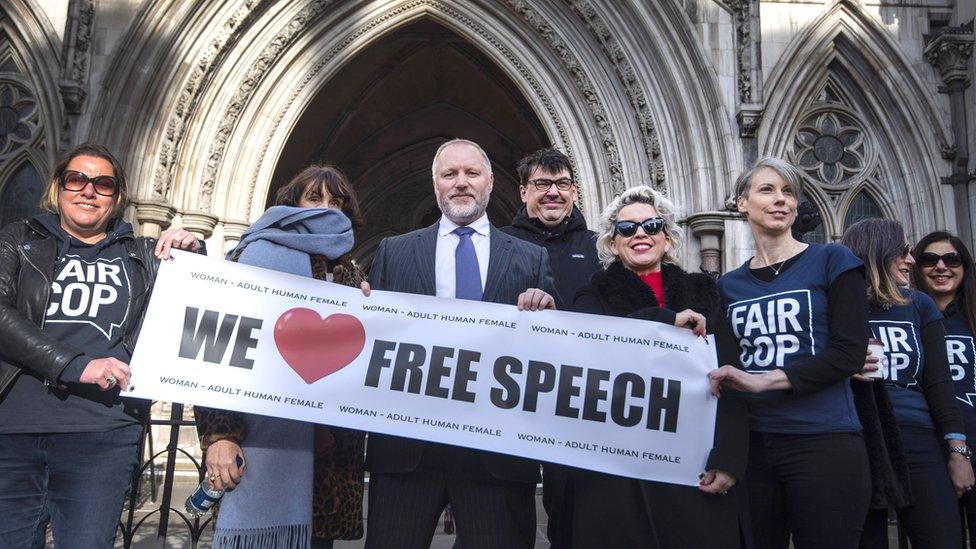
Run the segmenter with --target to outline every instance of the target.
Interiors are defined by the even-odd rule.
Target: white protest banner
[[[368,299],[357,289],[176,251],[173,261],[163,262],[131,364],[133,390],[127,395],[282,417],[475,448],[632,477],[695,486],[713,442],[716,402],[709,393],[706,373],[716,365],[714,346],[688,331],[652,322],[556,311],[520,312],[513,306],[375,291]]]

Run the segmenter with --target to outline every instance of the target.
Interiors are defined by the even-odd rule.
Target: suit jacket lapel
[[[419,283],[424,294],[432,296],[436,294],[435,277],[436,245],[438,233],[438,224],[436,221],[433,225],[422,231],[417,234],[415,251],[416,271]]]
[[[501,283],[508,268],[511,260],[513,245],[511,236],[497,229],[492,224],[489,229],[490,249],[486,283],[483,295],[483,301],[489,302],[494,301],[499,291]]]

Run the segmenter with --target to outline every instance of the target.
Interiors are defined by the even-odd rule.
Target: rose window
[[[860,126],[852,117],[840,112],[822,112],[807,118],[798,130],[794,144],[794,156],[797,166],[813,178],[827,185],[838,185],[843,184],[862,171],[866,167],[864,133]]]

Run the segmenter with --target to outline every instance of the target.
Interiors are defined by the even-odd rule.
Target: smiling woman
[[[138,444],[148,405],[119,397],[128,386],[130,358],[156,271],[156,247],[167,250],[170,246],[194,250],[202,246],[188,232],[171,228],[158,241],[135,237],[131,226],[120,218],[126,202],[126,185],[123,167],[112,153],[100,145],[84,144],[69,151],[56,167],[40,205],[47,212],[0,229],[0,494],[0,546],[27,547],[37,533],[43,533],[49,516],[56,545],[68,539],[82,546],[111,547],[124,495],[138,458]]]
[[[958,547],[962,532],[955,499],[974,487],[974,480],[964,423],[956,402],[948,361],[945,328],[936,303],[927,294],[907,288],[910,267],[915,264],[900,223],[884,219],[868,219],[856,223],[845,231],[842,242],[864,261],[868,272],[870,308],[869,318],[872,335],[883,342],[886,365],[882,370],[884,384],[890,399],[905,452],[914,504],[897,508],[899,519],[914,547]],[[887,547],[886,509],[871,510],[865,525],[863,547]]]
[[[629,479],[563,467],[549,466],[546,477],[551,540],[554,546],[579,548],[598,547],[739,547],[736,497],[725,495],[744,474],[747,433],[746,415],[742,400],[730,395],[719,400],[714,445],[698,489]],[[626,190],[604,210],[596,246],[604,268],[593,276],[591,284],[578,295],[571,309],[580,312],[662,322],[695,330],[696,334],[703,335],[707,327],[720,329],[716,337],[722,363],[735,363],[737,350],[727,325],[721,321],[721,308],[714,280],[704,274],[688,274],[676,265],[673,255],[682,233],[677,225],[675,207],[666,197],[649,187],[641,186]],[[708,527],[700,527],[704,516]]]

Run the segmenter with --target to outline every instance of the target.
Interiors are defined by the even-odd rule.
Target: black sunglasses
[[[614,223],[614,234],[626,237],[631,237],[636,234],[638,227],[641,227],[648,236],[659,233],[664,228],[665,220],[661,217],[651,217],[640,222],[624,220],[619,220]]]
[[[62,188],[68,191],[77,192],[83,191],[91,183],[96,194],[103,196],[115,196],[119,190],[117,179],[111,176],[98,176],[91,178],[86,174],[76,171],[65,171],[59,179],[59,183]]]
[[[940,260],[948,268],[953,268],[961,266],[963,264],[963,260],[961,256],[958,252],[952,252],[940,255],[932,252],[923,252],[917,259],[917,263],[923,267],[933,267],[937,265]]]

